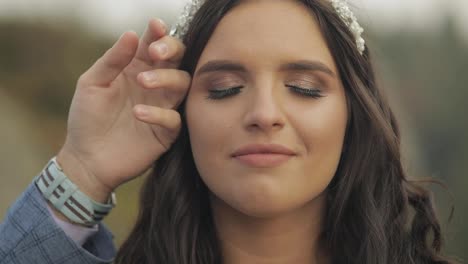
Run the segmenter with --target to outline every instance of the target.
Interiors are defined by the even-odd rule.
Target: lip
[[[290,149],[282,145],[276,144],[250,144],[248,145],[242,146],[242,147],[233,152],[232,156],[234,157],[239,156],[253,154],[279,154],[288,155],[293,156],[291,155],[296,155],[296,153]]]
[[[235,158],[239,161],[247,165],[255,167],[272,167],[277,166],[286,161],[290,159],[291,157],[296,155],[296,153],[290,149],[282,145],[274,144],[249,144],[251,145],[246,145],[236,150],[231,156]]]

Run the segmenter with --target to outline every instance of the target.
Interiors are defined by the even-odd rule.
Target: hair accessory
[[[330,1],[333,7],[339,16],[342,20],[347,26],[353,34],[356,40],[356,44],[359,52],[362,55],[365,48],[365,41],[361,35],[364,31],[364,30],[359,24],[356,17],[350,9],[348,5],[347,0],[327,0]],[[170,35],[179,38],[181,40],[186,33],[189,25],[192,21],[195,14],[199,9],[204,2],[204,0],[189,0],[184,9],[176,24],[171,28]]]
[[[171,29],[170,34],[172,36],[182,39],[183,37],[186,33],[188,29],[189,24],[191,23],[195,14],[200,8],[201,6],[204,2],[204,0],[189,0],[184,9],[181,15],[178,19],[178,20]]]
[[[331,3],[337,13],[353,34],[355,38],[357,47],[361,55],[362,55],[365,49],[365,41],[361,36],[364,30],[359,24],[356,17],[349,7],[346,0],[331,0]]]

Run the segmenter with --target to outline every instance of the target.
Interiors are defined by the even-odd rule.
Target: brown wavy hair
[[[336,63],[346,92],[349,116],[343,153],[336,173],[328,188],[327,210],[321,236],[321,245],[330,253],[332,263],[386,264],[395,263],[413,264],[428,263],[455,263],[442,255],[441,250],[443,242],[440,225],[435,212],[431,192],[408,178],[402,166],[400,150],[400,132],[393,113],[378,87],[368,47],[363,55],[359,54],[353,35],[326,0],[299,0],[303,5],[308,8],[318,24]],[[155,162],[152,173],[142,187],[138,219],[129,236],[118,251],[116,264],[154,264],[217,264],[223,262],[219,242],[212,218],[208,189],[201,179],[195,166],[190,145],[183,102],[179,108],[183,121],[181,133],[170,149]],[[237,0],[207,0],[196,14],[183,41],[187,49],[180,68],[193,75],[200,56],[214,29],[226,13],[241,2]]]

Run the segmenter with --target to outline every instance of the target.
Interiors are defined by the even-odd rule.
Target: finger
[[[184,55],[186,48],[184,44],[178,39],[170,36],[165,36],[150,44],[149,49],[148,48],[149,55],[152,60],[157,62],[160,61],[170,62],[174,67],[178,67],[178,66]]]
[[[148,54],[148,48],[150,44],[157,40],[166,35],[167,27],[163,21],[159,19],[151,19],[149,22],[145,31],[139,42],[138,49],[135,58],[146,62],[151,65],[153,62]]]
[[[191,77],[189,73],[185,71],[174,69],[156,69],[138,74],[137,79],[140,85],[144,88],[149,89],[166,88],[172,91],[177,92],[181,92],[185,93],[190,85],[191,81]]]
[[[136,118],[148,124],[160,126],[168,130],[172,134],[176,134],[180,131],[181,123],[181,119],[180,114],[176,111],[172,109],[168,109],[152,106],[139,104],[139,105],[134,106],[133,111]]]
[[[135,32],[125,32],[119,39],[103,56],[96,61],[94,65],[83,74],[80,78],[80,83],[87,85],[108,86],[113,81],[117,78],[117,77],[132,60],[136,51],[138,43],[138,37]]]

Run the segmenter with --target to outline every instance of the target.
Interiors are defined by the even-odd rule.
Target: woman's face
[[[202,179],[212,193],[213,199],[249,216],[264,217],[277,215],[304,206],[320,197],[335,174],[342,150],[347,120],[347,109],[345,92],[338,75],[335,63],[315,20],[307,8],[297,1],[245,1],[233,9],[222,19],[206,46],[198,62],[186,103],[187,123],[195,164]],[[272,149],[271,144],[280,145],[285,149]],[[247,153],[237,151],[247,146]]]

